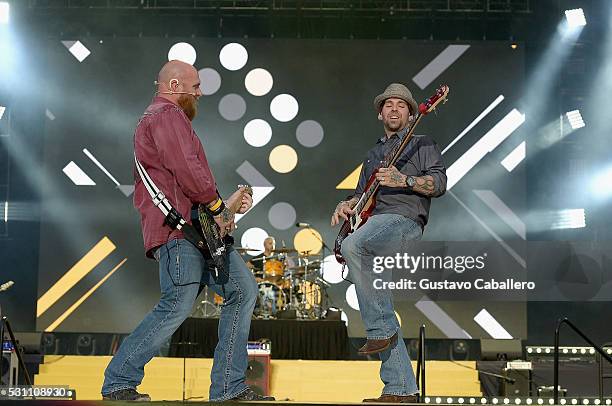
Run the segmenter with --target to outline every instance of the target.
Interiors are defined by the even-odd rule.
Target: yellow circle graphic
[[[400,327],[402,326],[402,320],[398,312],[396,311],[394,311],[394,312],[396,316]]]
[[[297,251],[301,252],[310,251],[309,254],[318,254],[322,247],[321,236],[319,232],[312,228],[307,228],[299,231],[295,234],[294,239],[294,246]]]
[[[279,145],[270,151],[269,160],[270,166],[276,171],[280,173],[287,173],[293,170],[296,166],[298,162],[298,158],[297,153],[291,146],[287,145]]]

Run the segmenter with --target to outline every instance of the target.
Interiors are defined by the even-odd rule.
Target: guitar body
[[[347,264],[341,253],[341,249],[342,243],[346,237],[365,224],[372,214],[376,205],[376,195],[374,195],[365,205],[363,210],[361,212],[349,217],[349,220],[345,220],[335,241],[334,248],[335,259],[341,264]],[[371,176],[368,182],[368,186],[375,181],[375,175],[377,171],[375,171]]]
[[[376,178],[377,169],[370,176],[360,199],[353,209],[356,213],[352,215],[342,225],[334,245],[334,253],[337,261],[345,266],[346,262],[341,253],[342,243],[347,237],[366,222],[371,216],[376,204],[376,198],[379,188],[379,183]],[[424,102],[419,105],[419,111],[406,136],[396,149],[391,151],[390,155],[385,157],[383,166],[388,167],[396,163],[410,141],[417,125],[422,117],[428,114],[435,109],[438,104],[446,101],[449,90],[448,86],[444,85],[437,89],[435,94]]]
[[[205,205],[199,203],[198,208],[198,217],[201,234],[207,246],[208,250],[207,254],[211,257],[209,265],[216,269],[215,273],[218,275],[222,272],[229,272],[228,266],[227,255],[226,255],[232,244],[225,241],[221,236],[219,227]]]
[[[228,266],[227,254],[233,243],[233,238],[222,238],[219,227],[211,213],[204,204],[198,204],[198,211],[199,231],[206,243],[208,251],[204,257],[210,256],[209,265],[215,269],[215,274],[218,275],[222,273],[227,276],[229,271]],[[237,207],[228,207],[234,214],[239,209],[242,198],[244,194],[250,194],[252,197],[252,188],[249,186],[239,185],[239,188],[244,188],[240,197],[237,201]]]

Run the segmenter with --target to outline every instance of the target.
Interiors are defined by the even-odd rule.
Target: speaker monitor
[[[522,359],[523,352],[521,340],[513,339],[481,339],[481,352],[482,360],[511,360]]]
[[[255,392],[261,395],[268,396],[270,392],[270,354],[249,354],[248,359],[248,366],[246,374],[246,382],[253,390]]]
[[[512,381],[504,380],[503,389],[503,396],[509,396],[526,397],[531,396],[531,378],[532,374],[531,370],[505,368],[503,372],[505,377],[510,379]]]

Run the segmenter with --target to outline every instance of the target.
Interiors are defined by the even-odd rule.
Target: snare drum
[[[284,276],[285,267],[282,261],[274,259],[271,260],[266,260],[264,264],[264,279],[268,281],[276,283]]]

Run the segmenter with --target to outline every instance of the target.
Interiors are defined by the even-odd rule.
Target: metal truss
[[[464,13],[532,13],[530,0],[398,0],[394,1],[354,0],[345,1],[327,0],[267,0],[263,1],[209,0],[29,0],[29,8],[34,9],[133,9],[156,10],[207,10],[236,11],[287,12],[291,11],[300,12],[351,12],[355,13],[366,12],[381,12],[399,14],[418,12]]]

